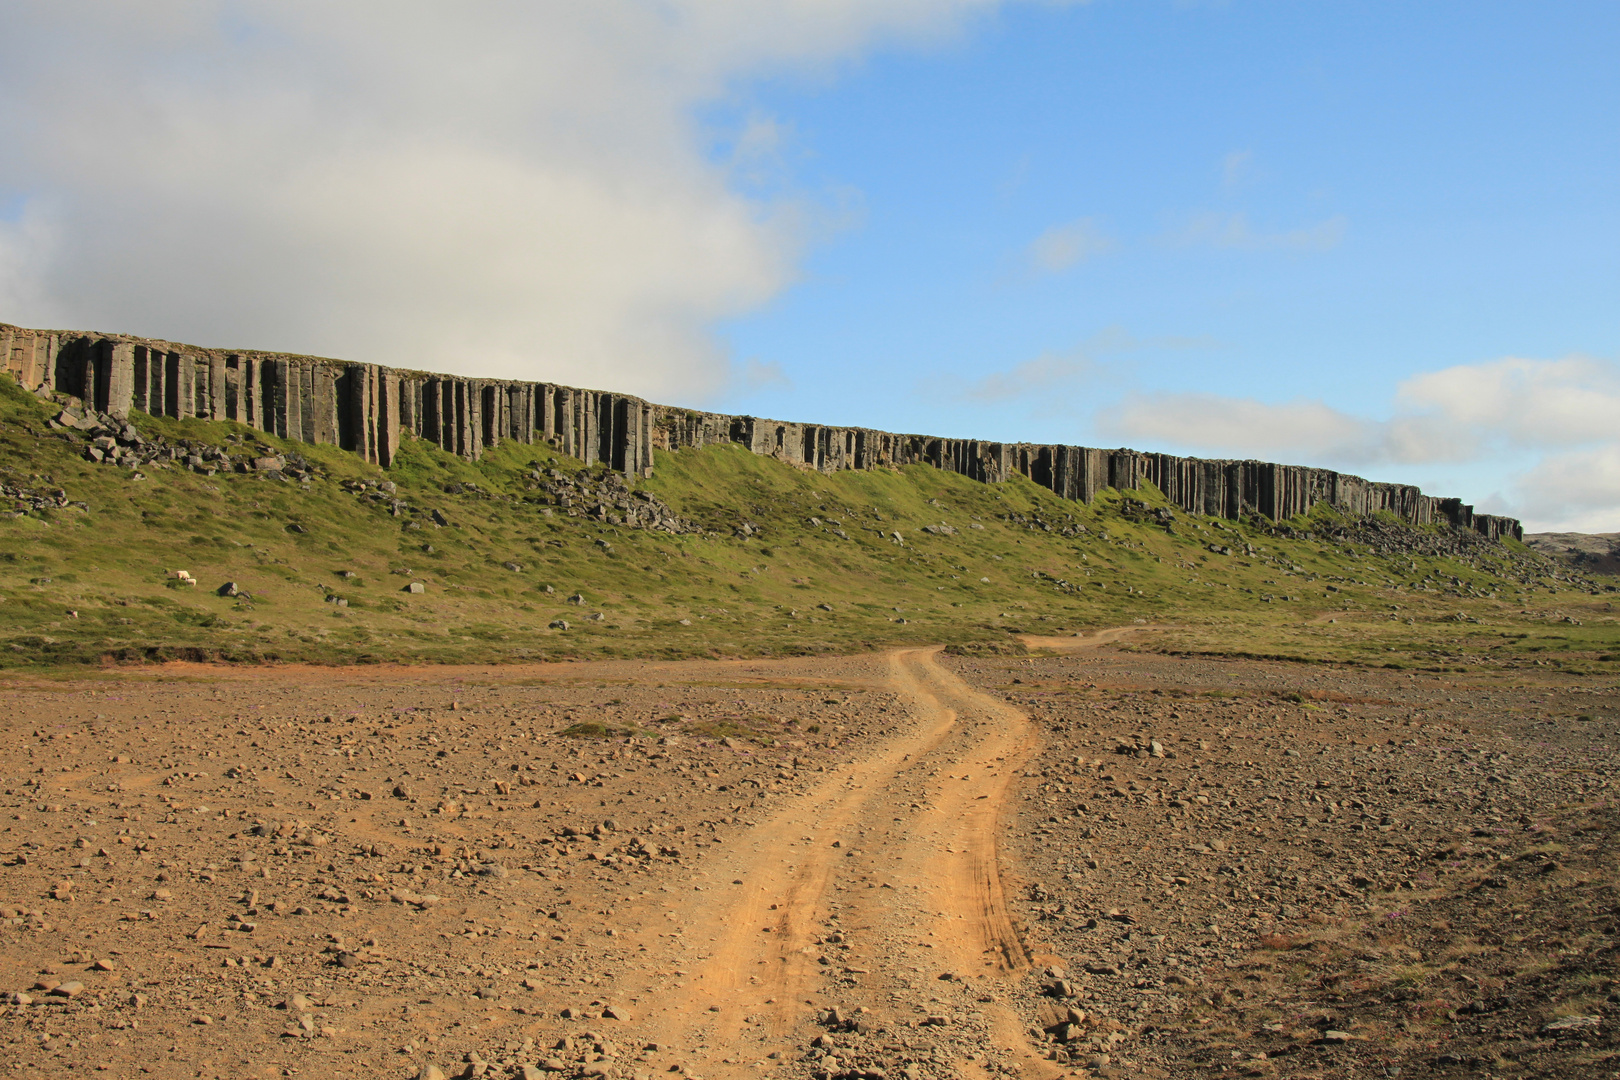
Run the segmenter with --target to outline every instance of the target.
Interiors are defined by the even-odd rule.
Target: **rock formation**
[[[406,433],[472,460],[501,440],[544,441],[569,456],[635,476],[651,475],[654,448],[671,451],[720,443],[738,443],[752,452],[825,472],[924,463],[987,483],[1022,475],[1066,498],[1089,502],[1104,489],[1132,490],[1150,481],[1175,505],[1189,512],[1233,519],[1249,511],[1280,521],[1325,503],[1354,516],[1385,511],[1417,526],[1442,522],[1496,539],[1523,536],[1517,519],[1476,513],[1459,499],[1426,496],[1415,486],[1374,482],[1325,469],[1252,461],[1207,460],[1129,450],[955,439],[769,420],[660,406],[636,397],[538,382],[468,378],[320,358],[251,351],[210,349],[125,335],[31,330],[0,324],[0,361],[25,387],[77,396],[89,407],[121,418],[136,409],[160,416],[233,420],[284,438],[342,447],[386,467]]]
[[[1587,573],[1620,574],[1620,533],[1583,534],[1579,533],[1541,533],[1523,536],[1524,543],[1534,550],[1566,562]]]

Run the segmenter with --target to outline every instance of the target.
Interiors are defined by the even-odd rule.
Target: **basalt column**
[[[96,342],[88,352],[84,375],[84,398],[92,407],[120,418],[127,417],[133,402],[134,384],[134,347],[132,343],[104,340]]]
[[[214,419],[226,419],[228,415],[228,397],[226,360],[224,356],[217,355],[208,357],[208,391],[207,398],[208,404],[207,415]]]
[[[153,415],[162,415],[164,357],[162,352],[143,344],[133,346],[133,380],[132,407]]]
[[[21,385],[31,391],[43,387],[55,389],[55,366],[58,341],[56,335],[24,331],[5,327],[0,333],[0,359],[4,370],[12,375]]]

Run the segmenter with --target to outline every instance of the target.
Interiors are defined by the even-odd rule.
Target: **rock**
[[[1599,1027],[1602,1023],[1602,1017],[1594,1015],[1570,1015],[1555,1020],[1546,1024],[1540,1029],[1543,1034],[1557,1034]]]
[[[425,1063],[421,1068],[417,1075],[417,1080],[448,1080],[446,1073],[434,1063]]]
[[[84,985],[79,981],[67,981],[52,987],[48,992],[50,996],[74,998],[84,991]]]
[[[239,595],[239,588],[236,582],[230,581],[220,586],[216,591],[217,595],[224,597],[235,597]]]
[[[610,1005],[603,1008],[601,1016],[605,1019],[609,1019],[621,1021],[627,1021],[631,1019],[631,1015],[627,1009],[623,1006]]]
[[[418,581],[412,581],[402,588],[402,592],[419,595],[425,593],[425,584]]]
[[[566,620],[560,618],[551,621],[548,625],[550,629],[567,631],[571,628],[570,623]]]

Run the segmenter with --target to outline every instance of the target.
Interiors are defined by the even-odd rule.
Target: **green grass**
[[[1166,628],[1135,647],[1445,670],[1522,666],[1578,674],[1613,674],[1620,648],[1609,591],[1578,586],[1560,566],[1511,543],[1455,557],[1382,556],[1367,545],[1323,539],[1340,521],[1326,508],[1282,526],[1177,515],[1169,530],[1139,509],[1164,505],[1156,491],[1109,492],[1089,506],[1065,501],[1023,479],[988,486],[925,466],[821,475],[727,446],[657,455],[655,477],[638,484],[705,529],[702,535],[657,533],[542,512],[531,475],[535,468],[581,469],[545,447],[505,443],[474,464],[410,440],[386,473],[339,449],[284,442],[235,424],[135,417],[145,433],[221,445],[247,456],[258,446],[301,453],[326,474],[309,484],[148,466],[145,479],[82,459],[82,443],[47,430],[48,407],[0,379],[0,479],[16,489],[60,488],[87,508],[54,508],[0,519],[0,666],[12,668],[172,659],[317,662],[504,662],[576,658],[788,655],[940,643],[986,652],[1016,633],[1060,634],[1139,621]],[[356,498],[344,482],[388,480],[420,514],[407,520]],[[214,595],[229,580],[252,599]],[[197,577],[194,589],[172,581],[177,568]],[[425,595],[403,593],[407,581],[425,581]],[[759,530],[746,540],[735,534],[745,520]],[[955,533],[930,535],[922,527],[943,524]]]
[[[581,722],[566,727],[559,733],[564,736],[582,738],[619,738],[643,734],[640,730],[628,726],[604,724],[599,722]]]

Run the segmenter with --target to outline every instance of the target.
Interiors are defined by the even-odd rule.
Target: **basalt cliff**
[[[671,451],[717,443],[737,443],[755,453],[826,472],[923,463],[989,483],[1020,475],[1067,498],[1089,502],[1103,489],[1133,490],[1147,481],[1187,512],[1235,519],[1248,512],[1282,521],[1324,503],[1353,516],[1386,512],[1415,525],[1442,523],[1497,539],[1524,535],[1517,519],[1478,513],[1459,499],[1426,496],[1416,486],[1376,482],[1326,469],[1254,461],[1210,460],[1131,450],[946,438],[719,414],[655,404],[633,396],[539,382],[471,378],[264,351],[213,349],[119,334],[34,330],[0,324],[0,356],[8,372],[31,391],[72,395],[94,410],[122,418],[133,409],[167,417],[230,420],[284,438],[338,446],[386,467],[406,435],[431,441],[449,452],[473,459],[502,440],[545,441],[567,455],[636,476],[651,475],[654,449]]]

